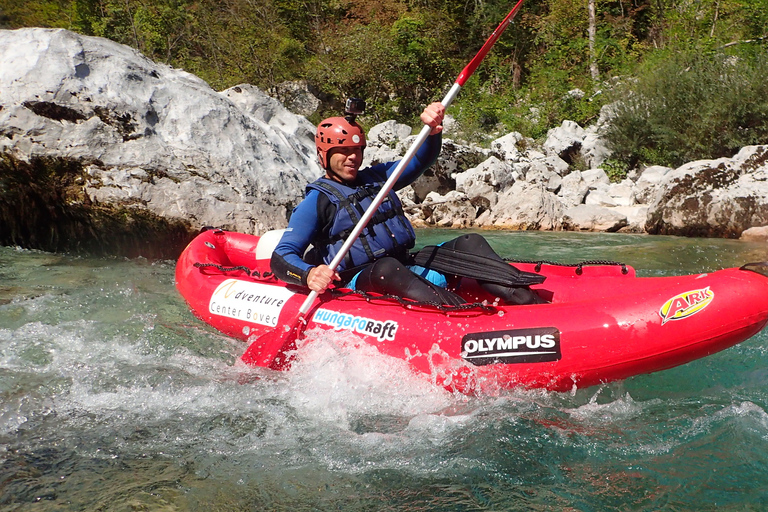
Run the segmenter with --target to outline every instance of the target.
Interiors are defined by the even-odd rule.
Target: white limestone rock
[[[508,163],[514,163],[519,161],[522,155],[518,145],[525,138],[518,132],[512,132],[502,137],[498,138],[491,142],[490,147],[493,154],[499,159]]]
[[[652,234],[672,234],[676,235],[737,238],[749,227],[768,225],[768,146],[745,146],[734,157],[690,162],[664,175],[662,182],[649,205],[649,212],[646,230]]]
[[[513,186],[500,194],[495,207],[487,212],[478,216],[477,223],[482,226],[506,229],[521,230],[555,230],[560,228],[562,224],[562,205],[555,195],[548,191],[540,184],[533,184],[521,182],[516,182]]]
[[[316,160],[312,135],[315,129],[304,117],[294,115],[252,86],[239,86],[220,93],[210,88],[204,81],[184,71],[150,61],[136,50],[102,38],[84,36],[60,29],[0,30],[0,151],[24,163],[36,158],[78,163],[82,168],[82,203],[136,212],[145,211],[171,222],[187,223],[192,231],[207,223],[243,232],[260,233],[286,224],[288,212],[302,196],[305,184],[322,174]]]
[[[662,181],[665,175],[669,173],[673,169],[663,166],[650,166],[643,170],[640,174],[634,185],[636,199],[638,203],[648,203],[652,198]]]
[[[565,208],[570,208],[583,203],[589,191],[589,186],[582,176],[582,172],[578,171],[573,171],[565,176],[562,180],[560,189],[557,194]]]
[[[483,162],[478,166],[461,173],[455,174],[456,186],[456,191],[464,193],[471,198],[479,196],[489,198],[492,207],[495,204],[496,192],[507,188],[515,182],[512,174],[512,170],[509,165],[493,156]]]
[[[548,130],[546,141],[544,143],[544,148],[548,154],[556,156],[568,162],[573,162],[574,157],[578,154],[581,149],[586,133],[583,128],[573,121],[565,120],[559,127]]]
[[[628,225],[628,221],[626,216],[612,209],[607,208],[592,204],[582,204],[565,210],[562,223],[563,229],[575,231],[596,231],[615,232]]]

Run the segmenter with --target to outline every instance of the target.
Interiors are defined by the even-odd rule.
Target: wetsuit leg
[[[439,287],[412,272],[396,258],[386,257],[376,261],[364,269],[358,276],[355,282],[355,288],[359,290],[394,295],[418,301],[429,302],[452,305],[458,305],[467,302],[459,296],[449,291]]]
[[[500,298],[509,304],[521,305],[545,303],[547,302],[527,287],[515,287],[482,281],[477,281],[482,288],[493,295]],[[475,254],[500,261],[504,261],[493,249],[484,237],[478,234],[470,233],[456,238],[442,244],[444,247]]]

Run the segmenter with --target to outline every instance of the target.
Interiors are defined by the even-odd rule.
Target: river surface
[[[244,367],[238,360],[245,344],[222,336],[193,317],[174,288],[174,262],[85,258],[0,247],[0,511],[326,511],[416,510],[437,511],[570,510],[574,511],[679,510],[768,510],[768,335],[763,332],[738,346],[680,367],[571,393],[517,390],[490,397],[455,396],[411,373],[405,364],[371,351],[349,348],[345,333],[334,333],[305,345],[292,372],[280,373]],[[572,262],[605,258],[632,264],[642,276],[696,273],[768,259],[768,245],[735,241],[612,234],[485,232],[492,244],[504,257]],[[457,231],[420,230],[420,245],[456,236]]]

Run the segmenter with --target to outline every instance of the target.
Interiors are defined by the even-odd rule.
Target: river
[[[245,367],[237,361],[245,345],[221,335],[194,318],[174,288],[174,262],[77,257],[0,246],[0,511],[326,511],[414,510],[423,511],[575,510],[579,511],[768,509],[768,335],[764,332],[731,349],[671,370],[568,393],[517,390],[490,397],[455,396],[411,373],[402,361],[387,359],[374,351],[349,348],[341,332],[307,344],[292,372],[280,373]],[[484,232],[503,257],[564,262],[603,259],[630,263],[644,276],[702,272],[767,259],[765,244],[723,240],[592,233]],[[419,230],[421,245],[457,235],[455,231]]]

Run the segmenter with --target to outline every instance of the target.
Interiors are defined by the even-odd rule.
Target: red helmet
[[[329,164],[328,159],[328,151],[334,148],[341,147],[353,147],[366,148],[366,143],[365,134],[363,130],[355,121],[351,121],[343,117],[333,117],[324,120],[318,125],[315,139],[318,157],[323,168],[327,168]]]

